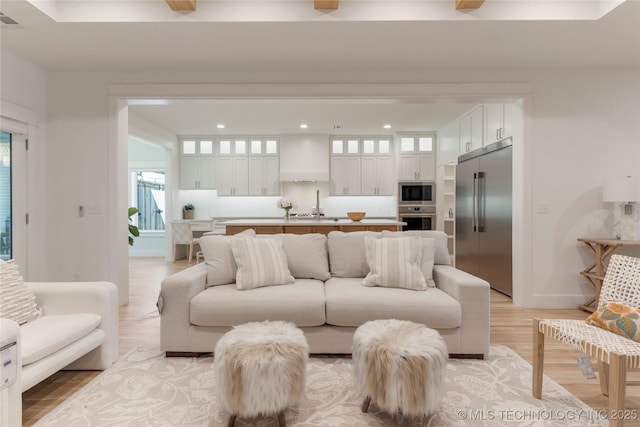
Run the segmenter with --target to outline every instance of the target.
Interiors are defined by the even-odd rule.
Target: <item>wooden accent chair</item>
[[[625,420],[617,414],[623,414],[626,390],[626,369],[640,368],[640,343],[602,328],[588,324],[583,320],[563,319],[534,319],[533,328],[533,367],[532,392],[534,397],[541,398],[542,388],[545,336],[549,336],[573,348],[586,353],[599,362],[599,377],[601,389],[604,395],[609,396],[609,416],[610,426],[622,426]],[[598,303],[599,308],[611,302],[619,302],[635,308],[640,307],[640,259],[621,255],[613,255],[605,275]]]

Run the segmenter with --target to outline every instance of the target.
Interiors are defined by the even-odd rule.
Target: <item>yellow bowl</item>
[[[363,219],[365,217],[366,213],[367,212],[347,212],[347,216],[353,221],[359,221]]]

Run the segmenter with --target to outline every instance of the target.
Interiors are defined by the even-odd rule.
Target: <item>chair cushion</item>
[[[13,260],[5,261],[0,259],[0,317],[7,318],[12,320],[19,324],[23,324],[37,318],[40,314],[40,310],[36,303],[35,295],[31,291],[25,284],[17,266]]]
[[[416,290],[426,290],[427,284],[420,268],[422,257],[422,244],[421,239],[409,237],[388,239],[382,238],[365,237],[366,258],[370,271],[362,282],[366,286],[377,286],[401,288]]]
[[[370,320],[383,319],[391,319],[406,320],[423,324],[428,327],[437,329],[458,328],[461,324],[462,309],[458,301],[440,289],[428,287],[424,292],[397,288],[369,287],[361,286],[362,278],[333,278],[325,281],[326,307],[327,323],[332,325],[357,327]]]
[[[78,314],[60,315],[45,315],[27,323],[21,326],[21,356],[23,365],[27,365],[42,359],[87,335],[98,327],[101,322],[101,318],[98,314],[83,313]]]
[[[614,302],[610,302],[601,306],[585,320],[587,324],[594,325],[635,341],[640,342],[640,311],[623,303]]]
[[[206,288],[191,300],[190,315],[190,320],[192,324],[200,326],[233,326],[248,322],[271,320],[280,320],[294,322],[298,327],[311,326],[319,326],[325,324],[325,299],[323,282],[311,279],[298,279],[293,284],[280,286],[263,287],[247,291],[239,291],[234,284]]]

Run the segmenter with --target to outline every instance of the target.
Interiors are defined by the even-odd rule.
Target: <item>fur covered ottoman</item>
[[[366,413],[371,400],[381,409],[391,414],[400,413],[409,422],[409,417],[428,417],[439,409],[444,390],[445,372],[448,354],[444,341],[437,331],[412,322],[391,319],[369,321],[358,328],[354,334],[353,359],[355,381],[365,399],[362,409]]]
[[[303,333],[293,323],[280,321],[249,322],[236,327],[224,335],[216,344],[214,358],[214,370],[215,382],[219,397],[224,407],[230,414],[229,426],[233,426],[237,417],[254,417],[260,415],[277,415],[280,427],[285,427],[284,410],[289,406],[296,404],[304,390],[306,365],[308,358],[309,348]]]

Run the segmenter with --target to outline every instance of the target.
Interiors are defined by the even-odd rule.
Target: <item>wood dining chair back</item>
[[[626,390],[626,378],[628,369],[640,368],[640,342],[636,341],[603,328],[589,324],[582,320],[566,319],[534,319],[533,330],[534,341],[533,350],[533,368],[532,391],[534,397],[541,398],[542,390],[544,355],[544,336],[549,336],[571,347],[587,354],[599,362],[599,378],[602,393],[609,396],[609,426],[622,426],[624,422],[624,410]],[[605,276],[598,303],[598,310],[613,302],[624,304],[637,310],[640,306],[640,258],[612,254]]]

